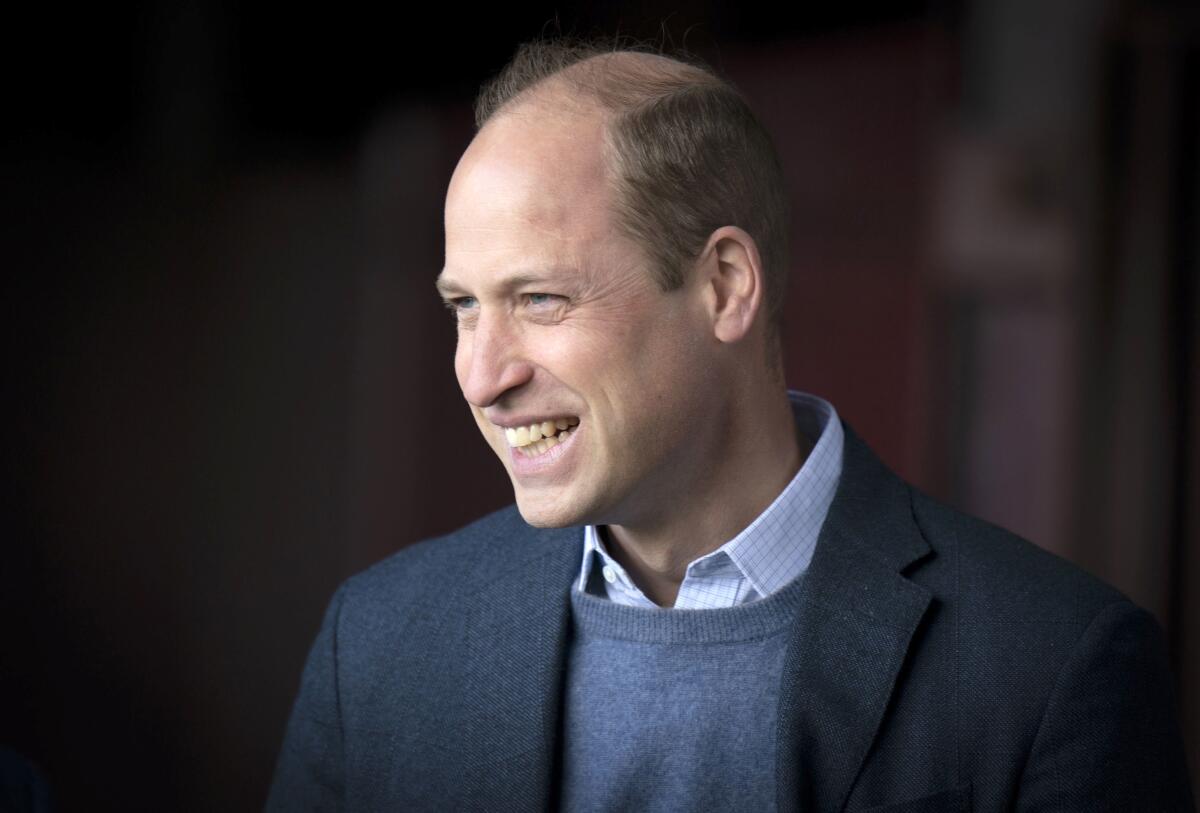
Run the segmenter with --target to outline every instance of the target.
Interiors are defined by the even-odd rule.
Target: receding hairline
[[[545,76],[489,111],[486,117],[477,123],[480,130],[489,122],[530,106],[569,115],[591,109],[604,113],[606,119],[678,91],[687,86],[721,85],[721,81],[708,70],[673,57],[642,50],[623,50],[597,53],[585,57]]]
[[[509,122],[527,116],[548,116],[562,121],[577,122],[591,118],[597,119],[602,142],[601,158],[606,174],[616,171],[610,138],[615,121],[624,114],[691,86],[721,86],[723,82],[707,69],[676,58],[645,50],[619,50],[594,53],[543,77],[491,110],[486,119],[477,123],[479,135],[492,123]]]

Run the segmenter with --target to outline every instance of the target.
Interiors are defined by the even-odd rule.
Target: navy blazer
[[[996,811],[1178,811],[1194,809],[1162,638],[1154,618],[1107,585],[1013,535],[940,504],[899,480],[847,426],[843,474],[806,576],[806,593],[785,656],[777,730],[776,802],[779,810]],[[510,507],[445,537],[412,546],[345,582],[333,598],[306,665],[267,804],[271,810],[452,810],[531,811],[555,808],[559,797],[560,716],[569,632],[569,594],[580,567],[582,528],[533,529]]]

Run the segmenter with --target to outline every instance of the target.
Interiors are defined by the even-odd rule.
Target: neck
[[[673,606],[688,565],[736,536],[770,505],[792,479],[811,450],[806,438],[798,437],[790,403],[775,389],[763,408],[752,410],[749,418],[735,408],[730,419],[715,428],[714,437],[718,439],[709,459],[725,461],[687,477],[688,491],[674,501],[673,510],[651,512],[643,522],[607,526],[606,547],[648,598],[663,607]]]

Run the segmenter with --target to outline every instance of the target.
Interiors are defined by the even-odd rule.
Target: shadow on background
[[[522,41],[545,30],[620,32],[687,45],[744,88],[777,140],[794,197],[794,270],[787,314],[789,384],[827,396],[893,467],[931,493],[1024,535],[1118,585],[1159,617],[1170,637],[1195,778],[1200,775],[1200,603],[1197,277],[1200,20],[1188,3],[964,0],[860,5],[849,10],[788,15],[713,1],[683,13],[663,3],[544,6],[464,19],[457,9],[425,9],[419,21],[381,19],[364,9],[314,13],[180,2],[66,18],[30,11],[10,28],[18,44],[2,57],[12,106],[3,155],[7,376],[5,555],[0,571],[0,742],[38,765],[64,809],[259,809],[304,657],[327,600],[339,580],[415,540],[449,530],[511,500],[508,483],[464,408],[452,373],[453,330],[431,286],[441,263],[441,202],[452,167],[471,136],[470,97]]]

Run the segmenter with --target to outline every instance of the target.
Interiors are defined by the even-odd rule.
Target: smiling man
[[[457,320],[456,376],[476,422],[512,480],[516,505],[447,537],[413,546],[349,581],[335,595],[307,664],[268,803],[272,809],[685,810],[1028,810],[1189,809],[1190,797],[1160,635],[1152,619],[1118,593],[1017,538],[939,505],[894,477],[824,400],[784,388],[778,326],[787,265],[786,207],[781,174],[769,139],[736,90],[703,68],[653,54],[541,42],[525,48],[479,98],[477,135],[455,169],[445,203],[446,259],[436,286]]]
[[[590,102],[563,104],[574,95],[568,79],[549,79],[492,116],[464,155],[451,181],[446,204],[446,264],[437,286],[457,315],[459,336],[455,365],[459,382],[482,433],[509,471],[521,517],[533,526],[603,525],[616,556],[656,602],[671,607],[688,563],[734,537],[771,503],[800,467],[800,452],[778,362],[776,327],[765,318],[765,278],[758,246],[748,232],[731,224],[704,230],[703,243],[688,249],[689,272],[672,286],[651,272],[656,262],[620,221],[641,216],[621,209],[615,163],[606,158],[609,114]],[[613,70],[674,76],[684,67],[658,56],[629,54],[575,67],[577,81],[602,83]],[[707,220],[719,223],[727,201],[714,199]],[[725,191],[715,187],[704,193],[718,199]]]

